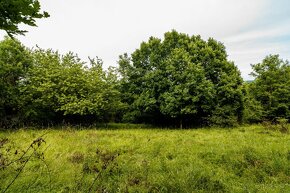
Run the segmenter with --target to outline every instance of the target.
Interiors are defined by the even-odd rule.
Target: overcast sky
[[[37,44],[40,48],[50,48],[65,53],[72,50],[85,60],[88,56],[92,57],[97,56],[104,60],[104,67],[117,66],[118,56],[125,52],[130,53],[140,46],[141,41],[147,41],[150,36],[162,38],[164,33],[173,29],[191,35],[199,34],[205,39],[212,37],[225,44],[230,59],[238,66],[244,79],[252,79],[248,75],[251,71],[250,63],[259,63],[267,54],[279,54],[284,59],[290,59],[290,0],[285,0],[121,0],[40,0],[42,9],[50,13],[51,17],[47,19],[37,20],[38,28],[25,27],[29,32],[24,36],[17,37],[23,44],[29,47],[33,47]],[[0,34],[0,39],[4,38],[3,30]]]

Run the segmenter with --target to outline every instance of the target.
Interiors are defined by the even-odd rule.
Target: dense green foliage
[[[30,52],[18,41],[7,38],[0,43],[0,126],[8,127],[12,124],[12,120],[19,117],[21,103],[20,91],[20,87],[22,81],[25,80],[28,69],[32,66],[32,58]]]
[[[254,96],[252,90],[254,82],[249,83],[245,82],[243,85],[244,96],[244,113],[243,120],[248,123],[255,123],[263,121],[263,116],[264,112],[263,111],[262,104],[254,98]]]
[[[50,15],[46,12],[40,12],[40,4],[38,0],[1,0],[0,3],[0,29],[5,30],[9,36],[11,36],[19,34],[23,35],[26,31],[19,29],[19,24],[25,24],[31,26],[36,26],[35,19],[44,18],[50,17],[48,16]]]
[[[142,129],[125,129],[128,127],[123,125],[123,129],[113,130],[97,130],[93,129],[77,130],[70,128],[57,129],[41,130],[35,130],[25,129],[14,132],[8,131],[0,132],[0,141],[7,137],[8,141],[2,140],[4,144],[0,151],[0,164],[2,158],[13,159],[20,158],[32,141],[41,136],[47,142],[41,144],[39,148],[35,145],[36,153],[31,147],[26,157],[4,169],[0,169],[0,191],[2,192],[18,173],[18,169],[29,155],[33,155],[19,176],[6,192],[151,192],[215,192],[227,192],[231,193],[246,192],[290,192],[290,136],[275,131],[267,130],[260,126],[242,127],[231,129],[214,128],[210,129],[178,130]]]
[[[22,85],[21,92],[25,98],[24,103],[24,113],[27,118],[36,119],[34,118],[46,119],[46,121],[65,119],[67,118],[71,121],[76,119],[80,121],[88,122],[92,119],[100,121],[106,119],[119,108],[118,92],[115,87],[117,79],[111,72],[107,73],[102,70],[102,61],[98,59],[97,60],[91,59],[88,67],[76,56],[71,53],[61,56],[56,52],[49,50],[46,51],[39,49],[33,52],[34,66],[29,70],[27,78]]]
[[[262,62],[253,66],[253,75],[256,79],[251,82],[243,82],[236,66],[228,60],[224,45],[212,39],[205,41],[198,36],[191,36],[172,31],[165,34],[164,40],[151,37],[148,42],[143,42],[139,49],[135,50],[131,56],[125,54],[120,56],[118,69],[110,67],[107,71],[102,68],[102,60],[98,58],[93,59],[89,58],[89,63],[84,62],[72,53],[62,55],[53,50],[33,49],[28,49],[17,40],[6,37],[0,44],[0,127],[7,128],[33,124],[59,124],[63,123],[84,124],[89,124],[101,122],[134,122],[155,124],[164,126],[183,127],[206,125],[212,125],[229,126],[244,122],[259,122],[267,120],[274,122],[278,120],[287,121],[290,117],[290,71],[289,62],[279,59],[278,55],[267,56]]]
[[[278,55],[270,55],[265,58],[262,62],[258,64],[252,65],[253,69],[252,75],[255,77],[255,81],[250,84],[248,89],[249,89],[248,97],[253,101],[251,101],[252,107],[249,109],[255,114],[259,116],[256,119],[260,120],[267,119],[272,121],[279,117],[289,119],[290,117],[290,66],[288,61],[284,61],[280,59]]]
[[[227,60],[227,56],[224,45],[210,38],[208,41],[201,40],[200,36],[190,36],[173,31],[165,34],[163,41],[157,38],[151,37],[148,42],[143,42],[139,48],[129,58],[127,54],[120,56],[119,64],[122,77],[122,87],[124,95],[124,101],[128,103],[129,108],[125,118],[135,121],[141,121],[157,123],[164,122],[171,123],[175,121],[179,122],[181,127],[183,121],[187,124],[208,124],[231,125],[238,123],[242,119],[243,104],[243,100],[241,88],[242,84],[242,80],[240,73],[235,65]]]
[[[43,49],[28,50],[17,41],[7,38],[0,43],[1,70],[0,68],[1,79],[0,86],[1,86],[0,121],[1,127],[12,127],[18,124],[24,124],[39,123],[43,124],[64,122],[85,123],[92,123],[98,121],[116,121],[118,113],[122,108],[118,86],[117,76],[112,67],[106,73],[102,68],[102,62],[99,58],[91,59],[88,66],[72,53],[61,55],[51,50],[41,50]]]

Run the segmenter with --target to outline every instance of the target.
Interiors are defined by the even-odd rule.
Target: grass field
[[[15,131],[0,131],[0,137],[2,143],[0,163],[4,164],[11,163],[6,167],[0,167],[0,192],[60,192],[204,192],[290,192],[290,135],[275,131],[266,130],[260,125],[225,129],[214,128],[210,129],[175,130],[165,129],[131,128],[126,127],[115,129],[74,129],[70,128],[37,130],[31,129],[22,129]],[[45,142],[38,140],[30,147],[31,143],[41,135]]]

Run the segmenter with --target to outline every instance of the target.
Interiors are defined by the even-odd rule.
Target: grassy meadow
[[[0,154],[0,192],[123,192],[240,192],[290,192],[290,135],[277,131],[267,130],[259,125],[239,127],[230,129],[212,128],[179,130],[130,127],[125,125],[109,129],[81,129],[71,128],[31,129],[27,128],[14,131],[0,131]],[[7,167],[2,167],[5,163]]]

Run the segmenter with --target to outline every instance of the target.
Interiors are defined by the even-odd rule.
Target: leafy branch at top
[[[39,1],[37,0],[1,0],[0,5],[0,29],[5,30],[10,37],[12,37],[15,35],[23,35],[28,31],[19,29],[19,24],[25,24],[31,26],[37,26],[36,23],[35,19],[47,18],[50,16],[49,15],[46,11],[42,12],[40,11],[41,7]]]

